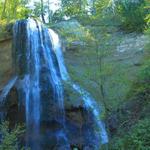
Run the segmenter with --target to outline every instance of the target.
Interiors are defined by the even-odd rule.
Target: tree
[[[88,5],[87,0],[62,0],[62,7],[61,5],[62,9],[62,10],[67,17],[76,17],[87,13],[86,9],[87,3]]]
[[[13,20],[25,18],[29,15],[27,14],[31,12],[30,11],[26,6],[27,2],[26,0],[6,0],[2,1],[2,0],[0,2],[1,5],[0,10],[1,8],[0,12],[1,12],[0,16],[1,20],[5,20],[3,19],[7,20],[8,23],[10,21]]]
[[[5,0],[3,4],[3,9],[1,17],[1,19],[4,19],[6,11],[7,1],[8,0]]]
[[[43,0],[41,0],[41,16],[43,23],[47,23],[45,21],[44,14],[45,16],[44,9],[44,5]]]

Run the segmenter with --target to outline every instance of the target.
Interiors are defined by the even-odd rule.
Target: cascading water
[[[7,99],[6,97],[14,84],[18,92],[18,97],[19,105],[20,109],[24,110],[25,109],[26,129],[25,143],[27,148],[29,147],[33,150],[70,150],[77,147],[83,150],[99,150],[100,144],[104,144],[108,142],[108,139],[104,124],[100,119],[100,110],[94,99],[92,97],[86,90],[82,89],[79,85],[72,82],[66,69],[64,61],[60,43],[58,35],[54,31],[50,29],[49,30],[41,24],[35,20],[31,19],[17,21],[14,26],[13,55],[14,63],[13,61],[15,76],[4,88],[0,97],[0,102],[3,102],[3,99]],[[74,91],[80,95],[83,102],[83,108],[77,109],[81,111],[82,117],[78,116],[81,113],[77,112],[76,116],[80,118],[81,120],[75,123],[72,119],[67,116],[72,112],[74,117],[74,110],[71,106],[68,115],[67,111],[64,105],[65,98],[64,89],[62,81],[71,86]],[[82,134],[78,134],[80,131],[80,129]]]
[[[65,125],[63,99],[63,88],[60,80],[59,73],[57,65],[57,62],[55,62],[55,56],[52,50],[51,43],[47,28],[45,28],[39,23],[31,19],[23,21],[18,21],[14,26],[14,57],[16,58],[14,62],[16,67],[15,69],[16,73],[19,77],[18,86],[17,86],[19,93],[20,101],[24,101],[25,105],[26,115],[27,137],[27,145],[36,150],[41,149],[39,144],[41,137],[40,132],[41,124],[44,122],[55,122],[61,125],[61,129],[60,133],[57,133],[56,138],[62,138],[66,139],[64,131]],[[50,104],[52,108],[48,110]],[[62,133],[63,137],[59,135]]]
[[[61,47],[61,46],[58,35],[52,30],[50,28],[49,31],[53,45],[59,65],[61,76],[62,80],[63,80],[72,86],[74,90],[78,92],[78,93],[82,95],[82,98],[84,102],[84,104],[86,108],[87,109],[91,109],[95,118],[97,122],[97,124],[99,128],[99,134],[101,137],[101,143],[104,144],[108,143],[108,138],[107,133],[105,129],[104,124],[100,119],[99,116],[100,118],[100,111],[97,104],[96,103],[96,102],[89,93],[80,87],[79,85],[72,82],[70,77],[65,66],[62,52]]]

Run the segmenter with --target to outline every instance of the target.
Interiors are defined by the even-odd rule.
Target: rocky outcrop
[[[75,51],[80,49],[84,49],[86,47],[84,46],[90,45],[90,44],[93,40],[93,39],[92,35],[91,35],[89,30],[80,24],[77,20],[73,19],[71,19],[69,20],[60,22],[60,23],[55,24],[54,28],[56,29],[56,30],[62,38],[62,44],[64,48],[63,50],[65,51],[66,50],[70,50]]]
[[[129,33],[131,34],[125,34],[124,37],[123,41],[117,46],[117,52],[124,53],[131,52],[129,53],[133,52],[138,53],[145,51],[144,50],[145,45],[149,43],[149,39],[146,35],[134,33]]]
[[[11,78],[12,74],[12,41],[10,37],[9,38],[5,38],[2,40],[0,40],[0,66],[1,64],[0,71],[0,89],[5,85],[7,81]]]
[[[0,104],[0,114],[4,114],[0,117],[2,117],[1,120],[1,121],[4,120],[8,120],[10,124],[11,129],[12,128],[16,126],[15,125],[18,123],[23,123],[25,119],[24,106],[25,105],[21,105],[21,106],[20,108],[20,104],[18,100],[18,92],[15,86],[13,86],[10,90],[5,98],[3,103]]]
[[[88,148],[86,149],[92,150],[96,148],[95,146],[99,143],[97,143],[97,138],[98,138],[95,132],[92,132],[95,130],[96,132],[96,126],[94,118],[95,118],[93,115],[92,110],[86,109],[82,99],[82,97],[79,93],[75,92],[69,85],[68,88],[65,84],[65,98],[64,103],[65,107],[66,125],[68,135],[71,142],[71,147],[73,148],[84,149]]]
[[[65,106],[66,130],[69,141],[70,139],[70,144],[72,148],[85,149],[83,148],[91,149],[89,150],[95,149],[94,144],[97,145],[97,138],[95,132],[92,132],[96,129],[95,125],[95,121],[92,112],[84,107],[83,102],[80,96],[71,89],[67,90],[65,88],[65,98],[64,103],[65,101]],[[19,98],[18,91],[15,85],[9,90],[9,91],[7,95],[3,104],[4,105],[1,104],[0,114],[3,114],[3,118],[7,119],[10,123],[10,126],[13,128],[16,124],[17,123],[24,123],[25,121],[25,107],[23,102],[19,102]],[[48,118],[45,118],[41,123],[41,132],[43,132],[43,138],[41,139],[44,147],[45,147],[45,150],[49,148],[51,148],[55,145],[49,143],[48,140],[53,140],[53,143],[56,143],[58,141],[52,136],[48,136],[48,134],[58,132],[58,128],[60,130],[64,128],[62,125],[55,121],[50,120],[50,122]],[[48,107],[48,104],[46,109],[50,111],[51,112],[53,108],[49,105]],[[60,141],[63,146],[63,142],[65,142],[65,138],[64,140]]]

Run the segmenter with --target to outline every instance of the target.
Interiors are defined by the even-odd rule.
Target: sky
[[[58,9],[60,8],[61,1],[59,0],[50,0],[50,9],[54,12]],[[41,0],[31,0],[28,6],[31,8],[34,8],[34,2],[40,2]],[[43,0],[45,2],[47,2],[47,0]]]

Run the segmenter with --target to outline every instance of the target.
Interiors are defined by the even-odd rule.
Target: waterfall
[[[8,83],[4,88],[0,96],[0,101],[2,104],[13,87],[15,87],[17,91],[17,100],[22,113],[24,112],[25,116],[26,124],[26,134],[23,140],[28,150],[28,146],[32,150],[54,150],[52,149],[61,150],[70,150],[73,148],[77,148],[85,150],[99,150],[100,144],[104,144],[108,143],[108,139],[107,134],[104,123],[101,121],[100,116],[101,110],[95,100],[91,95],[91,94],[72,81],[66,69],[62,51],[61,46],[58,35],[52,30],[47,28],[37,21],[32,19],[25,20],[21,20],[16,22],[13,29],[13,67],[15,76]],[[73,118],[68,118],[67,110],[64,103],[65,98],[63,82],[64,82],[73,88],[71,89],[80,95],[83,102],[82,111],[81,113],[84,121],[80,124],[74,122]],[[78,115],[81,110],[75,111],[70,107],[71,111],[69,113],[73,113],[73,117],[77,112],[77,117],[79,117]],[[80,132],[82,129],[82,135],[76,134],[80,137],[73,136],[77,133],[75,132]],[[3,116],[3,112],[1,110],[0,116]],[[85,115],[87,118],[85,119]]]
[[[32,19],[30,19],[23,21],[18,21],[14,26],[14,51],[15,59],[14,61],[16,74],[20,77],[17,86],[19,93],[19,97],[20,101],[24,101],[25,105],[26,116],[27,136],[27,145],[36,150],[40,149],[40,145],[37,143],[40,143],[40,130],[42,122],[47,121],[51,122],[54,121],[60,124],[64,127],[65,125],[63,99],[63,89],[59,75],[58,67],[57,66],[57,62],[55,62],[55,56],[52,50],[52,48],[49,34],[48,33],[48,29],[44,27],[38,22]],[[57,136],[57,138],[62,138],[61,134],[65,140],[66,139],[63,127],[60,132]],[[56,109],[47,110],[50,105]]]
[[[58,35],[52,30],[50,28],[49,31],[53,45],[59,65],[61,76],[62,80],[63,80],[72,86],[75,91],[82,95],[82,98],[84,102],[85,107],[88,109],[92,110],[94,116],[97,122],[97,124],[99,128],[99,134],[101,138],[101,143],[104,144],[108,143],[108,138],[107,133],[105,129],[104,123],[100,120],[100,108],[99,110],[98,105],[92,96],[86,91],[79,86],[79,85],[72,82],[70,77],[65,66],[65,65],[61,48],[61,46]]]

